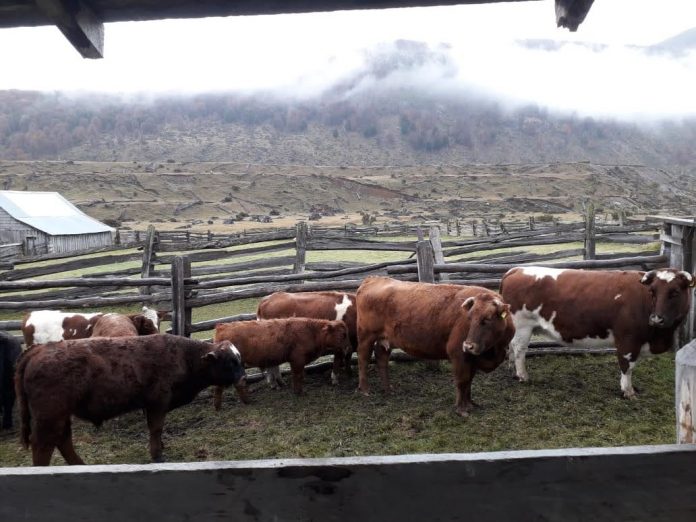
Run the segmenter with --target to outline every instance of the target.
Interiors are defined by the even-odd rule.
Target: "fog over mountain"
[[[643,48],[531,40],[480,49],[452,44],[433,44],[404,40],[381,44],[352,55],[337,56],[324,67],[303,74],[291,85],[261,91],[128,95],[0,91],[0,157],[7,159],[37,159],[227,161],[266,163],[396,165],[571,161],[691,168],[696,164],[696,96],[696,28],[657,44]]]

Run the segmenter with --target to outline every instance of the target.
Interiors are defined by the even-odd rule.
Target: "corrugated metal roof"
[[[110,232],[112,228],[86,215],[57,192],[0,191],[0,208],[2,208],[14,218],[30,226],[50,235],[74,235],[91,233]]]

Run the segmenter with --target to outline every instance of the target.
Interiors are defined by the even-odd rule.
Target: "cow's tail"
[[[31,432],[31,419],[27,395],[24,386],[24,374],[29,358],[28,353],[25,352],[20,358],[15,373],[15,388],[18,401],[20,416],[20,441],[25,449],[29,449]]]

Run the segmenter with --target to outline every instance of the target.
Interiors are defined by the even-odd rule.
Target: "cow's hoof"
[[[161,456],[157,457],[152,458],[152,463],[164,463],[165,461],[165,459]]]
[[[456,411],[456,413],[460,416],[465,418],[469,416],[470,413],[468,409],[466,408],[457,408]]]
[[[529,382],[529,378],[527,374],[523,374],[525,375],[515,375],[515,378],[518,382],[523,383]]]
[[[357,388],[356,391],[356,392],[361,394],[366,397],[370,397],[370,393],[368,389]]]

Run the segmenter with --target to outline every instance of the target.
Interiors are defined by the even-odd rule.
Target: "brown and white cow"
[[[331,375],[332,384],[337,384],[339,370],[342,364],[346,372],[350,374],[350,363],[352,354],[357,348],[357,332],[356,327],[357,317],[355,303],[355,294],[351,293],[332,291],[324,291],[320,292],[306,292],[298,293],[276,292],[266,297],[260,301],[256,314],[259,319],[268,319],[298,317],[343,321],[348,329],[349,338],[352,349],[343,357],[334,357],[334,365]],[[270,372],[279,377],[278,368],[271,368]]]
[[[75,313],[50,310],[32,311],[25,315],[21,326],[26,348],[35,344],[42,344],[64,340],[88,338],[94,335],[93,331],[97,323],[105,314],[101,313]],[[141,313],[124,316],[131,320],[139,335],[146,335],[159,332],[159,313],[155,310],[144,307]],[[152,324],[146,325],[144,319],[149,320]],[[156,332],[152,331],[153,326]]]
[[[652,270],[646,273],[639,271],[593,271],[549,268],[528,266],[513,268],[504,275],[501,284],[501,293],[505,302],[510,305],[517,333],[511,343],[517,379],[524,381],[528,379],[525,363],[525,354],[532,334],[539,332],[569,346],[615,346],[621,371],[620,386],[625,398],[636,398],[631,378],[639,354],[661,354],[673,347],[676,331],[688,313],[694,279],[688,272],[671,269]]]
[[[349,350],[349,342],[347,328],[344,322],[305,318],[286,318],[217,324],[215,328],[214,341],[219,342],[224,340],[232,342],[240,352],[245,366],[263,369],[274,367],[286,362],[291,365],[293,389],[296,394],[302,393],[305,366],[322,355],[331,354],[340,358]],[[215,408],[220,409],[222,389],[218,388],[215,393]],[[267,377],[272,378],[274,374],[268,373]]]
[[[162,461],[162,432],[166,413],[192,401],[200,391],[212,385],[244,387],[245,375],[238,350],[229,342],[213,344],[171,335],[158,335],[112,338],[98,337],[36,345],[24,352],[17,365],[15,381],[20,408],[21,440],[25,447],[31,446],[34,465],[48,465],[56,446],[68,464],[84,464],[73,448],[71,432],[71,415],[99,425],[104,421],[130,411],[144,409],[150,434],[150,453],[153,461]]]
[[[383,277],[368,277],[357,290],[359,388],[364,394],[368,393],[367,371],[370,355],[373,348],[384,389],[389,391],[388,360],[392,346],[397,346],[408,354],[425,359],[449,359],[452,364],[456,389],[456,412],[465,417],[474,407],[471,397],[471,384],[476,371],[490,372],[500,365],[506,356],[509,344],[514,334],[514,327],[509,312],[509,306],[503,303],[500,295],[483,287],[405,282]]]

